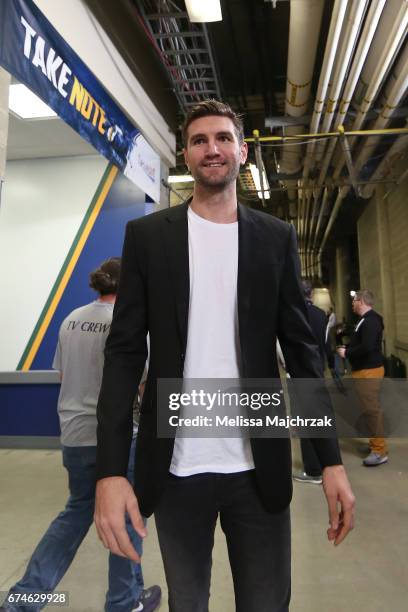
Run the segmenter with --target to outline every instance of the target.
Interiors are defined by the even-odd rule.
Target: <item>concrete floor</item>
[[[390,444],[390,463],[376,468],[363,468],[356,449],[357,441],[347,440],[342,443],[343,456],[357,499],[357,518],[355,530],[339,548],[335,549],[326,541],[327,511],[321,487],[296,483],[292,507],[293,543],[293,581],[292,612],[405,612],[408,608],[408,499],[407,440],[392,440]],[[66,498],[66,478],[59,451],[1,449],[0,454],[0,591],[5,591],[21,576],[32,551],[51,520],[63,508]],[[58,589],[69,591],[71,612],[102,612],[106,585],[106,553],[92,528]],[[212,592],[210,604],[210,612],[233,612],[234,605],[232,585],[223,534],[218,528],[213,558]],[[146,585],[159,583],[164,591],[160,612],[168,612],[165,582],[154,523],[151,519],[142,562]],[[298,447],[295,443],[295,463],[298,462]]]

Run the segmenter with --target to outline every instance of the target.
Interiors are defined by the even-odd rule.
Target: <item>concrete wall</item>
[[[394,354],[399,357],[408,365],[408,273],[407,269],[408,253],[408,180],[406,180],[388,194],[383,184],[378,186],[365,211],[358,221],[358,234],[361,287],[371,289],[377,298],[375,308],[384,316],[386,349],[386,355]],[[397,176],[403,173],[407,163],[403,161],[395,171]]]
[[[360,286],[355,289],[364,288],[370,289],[374,293],[376,301],[375,308],[382,313],[382,295],[381,272],[381,253],[379,247],[379,220],[377,214],[377,196],[374,201],[371,201],[360,218],[357,225],[360,268]]]
[[[387,206],[389,230],[389,247],[391,270],[390,274],[385,274],[384,285],[385,296],[390,293],[390,311],[395,314],[394,345],[395,353],[408,364],[408,272],[407,268],[408,256],[408,209],[407,205],[408,195],[408,179],[387,197]],[[400,172],[404,168],[401,163]]]

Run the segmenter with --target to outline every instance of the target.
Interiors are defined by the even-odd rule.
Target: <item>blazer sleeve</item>
[[[294,227],[290,226],[287,248],[282,273],[279,294],[277,335],[282,349],[290,376],[296,378],[321,378],[323,374],[319,350],[309,324],[307,314],[306,305],[300,281],[300,265],[297,248],[297,242]],[[322,467],[341,464],[342,461],[337,438],[310,438]],[[333,416],[333,410],[328,392],[319,395],[319,401],[324,402],[321,411],[329,416]]]
[[[109,335],[106,342],[103,376],[97,409],[97,479],[117,475],[126,476],[133,430],[132,410],[138,387],[145,365],[147,356],[147,317],[145,281],[142,269],[143,258],[142,241],[137,239],[135,226],[131,221],[127,226],[122,256],[120,281]]]

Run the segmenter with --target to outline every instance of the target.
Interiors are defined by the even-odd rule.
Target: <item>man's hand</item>
[[[126,530],[125,519],[125,513],[127,512],[136,531],[142,538],[147,535],[136,497],[130,484],[125,477],[116,476],[101,479],[97,482],[96,491],[95,513],[94,518],[98,534],[105,547],[115,554],[140,563],[140,558],[133,546]]]
[[[349,532],[354,526],[354,515],[355,499],[343,465],[336,465],[323,468],[323,486],[328,505],[330,526],[327,532],[329,541],[333,541],[336,546],[342,542]]]
[[[345,357],[346,348],[344,347],[341,347],[337,348],[337,353],[340,357],[344,359]]]

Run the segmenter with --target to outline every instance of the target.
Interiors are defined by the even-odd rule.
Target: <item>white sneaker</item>
[[[373,452],[369,452],[371,453],[363,460],[363,464],[368,467],[371,467],[380,465],[384,463],[388,462],[388,456]]]

